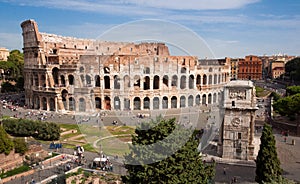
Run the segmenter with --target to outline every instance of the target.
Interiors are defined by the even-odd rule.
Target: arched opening
[[[207,85],[207,76],[205,75],[203,75],[203,82],[202,83],[203,85]]]
[[[201,76],[199,75],[197,75],[196,81],[196,85],[200,85],[201,83]]]
[[[96,87],[100,87],[100,77],[101,76],[97,75],[95,77],[95,85]]]
[[[208,104],[211,104],[212,102],[212,95],[210,93],[208,96]]]
[[[191,94],[188,98],[188,107],[192,107],[194,104],[193,105],[194,100],[192,95]]]
[[[186,73],[186,68],[184,67],[181,68],[181,72],[182,74]]]
[[[149,90],[150,88],[150,78],[151,77],[147,76],[145,77],[144,78],[144,90]]]
[[[141,110],[141,101],[139,97],[135,97],[134,100],[134,110]]]
[[[60,76],[61,82],[61,86],[64,87],[65,87],[65,79],[64,75],[62,75]]]
[[[95,108],[97,109],[101,109],[102,108],[101,105],[101,98],[100,97],[96,97],[95,100]]]
[[[171,108],[177,108],[177,97],[175,96],[174,95],[171,99]]]
[[[173,75],[172,78],[171,86],[177,87],[178,85],[178,77],[175,75]]]
[[[181,96],[180,99],[180,108],[182,108],[186,107],[186,100],[185,96]]]
[[[159,98],[158,97],[154,97],[153,100],[153,109],[159,109]]]
[[[180,87],[181,89],[185,89],[186,87],[186,76],[181,76]]]
[[[69,100],[69,111],[75,111],[76,109],[76,103],[74,98],[72,97],[70,97]]]
[[[153,89],[159,89],[159,76],[155,75],[157,76],[154,76],[153,85]]]
[[[105,107],[104,106],[105,110],[111,110],[111,100],[107,95],[104,99],[104,103]]]
[[[80,68],[80,73],[84,73],[84,67],[82,65]]]
[[[149,67],[145,67],[144,72],[144,74],[150,74],[150,68]]]
[[[110,68],[108,67],[104,67],[103,70],[104,70],[104,74],[109,74],[110,72]]]
[[[110,77],[108,76],[104,76],[104,83],[105,89],[110,89]]]
[[[217,96],[215,92],[213,95],[213,103],[215,104],[217,101]]]
[[[124,90],[128,90],[130,87],[130,78],[127,74],[125,77],[124,75]]]
[[[57,86],[59,82],[59,69],[56,67],[55,66],[52,70],[52,75],[54,82],[55,85]]]
[[[166,75],[164,75],[163,78],[163,83],[167,88],[169,85],[169,77]]]
[[[33,108],[35,109],[39,109],[40,107],[40,98],[38,96],[34,96],[34,101]]]
[[[70,85],[74,85],[74,76],[72,75],[68,75],[69,86]]]
[[[68,106],[67,101],[68,95],[68,91],[64,89],[65,90],[62,90],[61,94],[62,98],[63,106],[64,104],[64,109],[67,110],[68,108],[67,104]]]
[[[134,87],[140,88],[140,76],[136,75],[135,77],[134,75]]]
[[[212,83],[212,75],[209,75],[209,85],[213,84]]]
[[[80,98],[79,101],[79,111],[81,112],[85,112],[86,108],[85,98],[84,100],[84,98]]]
[[[200,105],[201,103],[200,95],[197,95],[195,99],[195,103],[196,105]]]
[[[43,97],[42,100],[42,110],[47,110],[47,101],[46,97]]]
[[[190,75],[189,78],[189,89],[194,89],[194,75]]]
[[[217,84],[217,74],[215,74],[214,77],[214,84]]]
[[[204,105],[208,104],[206,102],[206,94],[203,94],[202,97],[202,104]]]
[[[117,75],[115,75],[114,78],[114,89],[120,89],[120,77]]]
[[[116,110],[120,110],[121,106],[120,98],[119,97],[115,97],[114,100],[114,109]]]
[[[124,110],[130,110],[130,99],[126,98],[124,98]]]
[[[41,75],[41,85],[42,87],[46,87],[46,80],[45,75]]]
[[[92,83],[90,75],[86,75],[86,84],[87,86],[91,86],[91,82]]]
[[[50,98],[49,102],[50,110],[51,111],[55,111],[55,102],[54,98]]]
[[[85,86],[85,78],[83,74],[81,75],[80,76],[82,85]]]
[[[144,109],[150,109],[150,99],[147,97],[145,97],[144,100]]]
[[[162,107],[163,109],[167,109],[168,107],[168,99],[165,95],[162,100]]]

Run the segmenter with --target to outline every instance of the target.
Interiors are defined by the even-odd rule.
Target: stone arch
[[[190,75],[189,78],[189,89],[194,89],[194,75]]]
[[[212,85],[212,79],[213,81],[212,75],[209,75],[209,79],[208,84],[211,85]]]
[[[82,65],[79,70],[81,72],[79,73],[84,73],[84,67]]]
[[[42,100],[42,110],[47,110],[47,101],[46,97],[43,97]]]
[[[181,72],[182,74],[186,73],[187,69],[184,67],[181,68]]]
[[[33,98],[34,103],[33,106],[34,104],[33,108],[35,109],[39,109],[40,107],[40,100],[39,96],[36,96],[36,94]]]
[[[55,66],[52,70],[52,75],[54,82],[55,85],[58,85],[59,83],[59,69],[56,67]]]
[[[149,67],[145,67],[144,72],[144,74],[150,74],[150,68]]]
[[[178,79],[177,75],[173,75],[172,78],[171,86],[177,87],[178,85]]]
[[[103,70],[104,70],[104,74],[110,74],[110,68],[108,67],[104,67]]]
[[[182,108],[186,107],[186,97],[185,96],[181,96],[180,99],[180,108]]]
[[[64,107],[65,110],[69,109],[68,108],[67,100],[68,96],[68,91],[65,89],[63,89],[61,93],[62,100]]]
[[[214,104],[217,103],[217,94],[215,92],[213,95],[213,102]]]
[[[201,83],[201,75],[198,74],[196,78],[196,85],[200,85]]]
[[[181,76],[180,85],[180,89],[185,89],[186,87],[186,76]]]
[[[162,100],[162,107],[163,109],[167,109],[168,107],[168,97],[164,96]]]
[[[202,97],[202,104],[205,105],[206,105],[206,94],[203,94]]]
[[[214,74],[214,84],[215,84],[219,83],[217,81],[217,74]]]
[[[212,94],[208,94],[208,104],[212,104]]]
[[[71,74],[69,75],[68,76],[69,85],[74,85],[75,80],[74,82],[74,76]]]
[[[76,111],[76,102],[74,98],[73,97],[69,97],[69,111]]]
[[[139,97],[135,97],[134,100],[134,110],[141,110],[141,99]]]
[[[134,77],[134,87],[136,87],[140,88],[140,76],[136,75]]]
[[[205,85],[207,85],[207,77],[204,73],[203,77],[203,81],[202,84]]]
[[[160,79],[158,75],[155,75],[153,81],[153,89],[159,89],[159,85],[160,87],[159,83],[159,79]]]
[[[146,109],[150,109],[150,98],[149,97],[145,97],[144,100],[144,107],[142,108]]]
[[[124,81],[124,90],[128,90],[130,87],[130,77],[127,75],[125,75],[123,79]]]
[[[49,110],[51,111],[55,111],[55,102],[54,98],[50,98],[49,101]]]
[[[177,108],[177,97],[175,96],[174,95],[171,99],[171,108]]]
[[[92,82],[91,79],[90,75],[87,74],[86,77],[86,85],[89,85],[90,86]]]
[[[114,109],[116,110],[120,110],[121,108],[121,102],[119,97],[114,97]]]
[[[95,108],[97,109],[101,109],[102,108],[101,105],[102,107],[101,102],[101,98],[99,97],[95,97]]]
[[[221,75],[219,73],[218,78],[218,82],[219,84],[222,83],[221,79]]]
[[[120,89],[120,77],[117,75],[115,75],[114,78],[114,89]]]
[[[85,78],[83,74],[80,75],[82,85],[85,86]]]
[[[150,88],[150,77],[149,76],[145,76],[144,79],[144,90],[149,90]]]
[[[159,109],[159,98],[158,97],[154,97],[153,100],[153,109]]]
[[[104,88],[106,89],[110,89],[110,77],[108,76],[104,76]]]
[[[194,106],[194,102],[193,104],[194,100],[194,98],[191,94],[188,98],[188,107],[193,107]]]
[[[196,105],[200,105],[201,103],[201,98],[199,94],[198,94],[195,99],[195,103]]]
[[[163,78],[163,83],[167,88],[169,85],[169,79],[168,75],[164,75]]]
[[[60,77],[60,81],[62,82],[60,82],[62,87],[65,87],[65,79],[64,75],[61,75]]]
[[[100,77],[101,76],[97,75],[95,77],[95,85],[96,87],[100,87],[101,83],[100,82]]]
[[[111,101],[110,97],[106,96],[105,95],[104,102],[104,106],[105,110],[111,110]]]

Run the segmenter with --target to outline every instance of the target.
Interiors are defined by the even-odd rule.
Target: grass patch
[[[133,126],[107,126],[106,128],[112,135],[116,135],[131,134],[135,134],[135,127]]]
[[[101,145],[102,150],[105,154],[110,155],[115,155],[113,156],[119,155],[117,156],[122,157],[125,155],[123,154],[129,153],[129,144],[121,141],[116,138],[108,138],[110,139],[105,139],[101,141],[98,142],[99,147]]]
[[[95,148],[94,148],[92,144],[84,144],[83,147],[85,151],[93,152],[97,152]]]
[[[259,97],[264,97],[270,94],[271,92],[267,90],[266,90],[263,88],[257,86],[255,87],[256,91],[256,96]]]
[[[26,165],[24,165],[20,167],[14,169],[1,174],[0,175],[1,178],[4,178],[16,175],[30,170],[32,169],[28,166]]]

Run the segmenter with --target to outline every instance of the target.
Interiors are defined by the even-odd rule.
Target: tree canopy
[[[291,77],[291,79],[296,81],[300,81],[300,58],[298,57],[297,57],[286,63],[285,67],[286,75]]]
[[[14,145],[12,141],[2,126],[0,124],[0,153],[5,153],[7,156],[13,149],[13,145]]]
[[[265,124],[263,130],[261,138],[260,137],[261,143],[256,162],[256,176],[255,181],[259,183],[268,183],[279,180],[281,178],[282,170],[280,167],[280,162],[277,156],[276,145],[275,139],[273,133],[272,134],[272,129],[269,124]]]
[[[122,177],[123,182],[136,184],[143,183],[166,183],[170,184],[175,183],[208,183],[214,176],[214,164],[207,164],[203,163],[201,158],[197,149],[199,141],[191,129],[186,129],[175,123],[175,118],[167,120],[159,118],[158,119],[149,123],[142,123],[135,131],[136,135],[132,135],[132,145],[130,148],[131,152],[124,157],[126,161],[125,166],[129,174]]]

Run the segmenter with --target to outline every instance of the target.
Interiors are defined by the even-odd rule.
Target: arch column
[[[151,75],[149,76],[150,80],[150,90],[153,90],[154,85],[153,87],[154,76]]]
[[[55,106],[55,112],[58,112],[58,99],[57,95],[54,99],[55,103],[54,102]]]
[[[124,97],[119,96],[120,102],[120,110],[123,111],[124,109]],[[121,87],[121,89],[122,89],[122,88]],[[123,92],[123,94],[124,94],[124,93]]]
[[[49,97],[46,97],[46,106],[48,108],[46,108],[48,112],[50,110]]]

